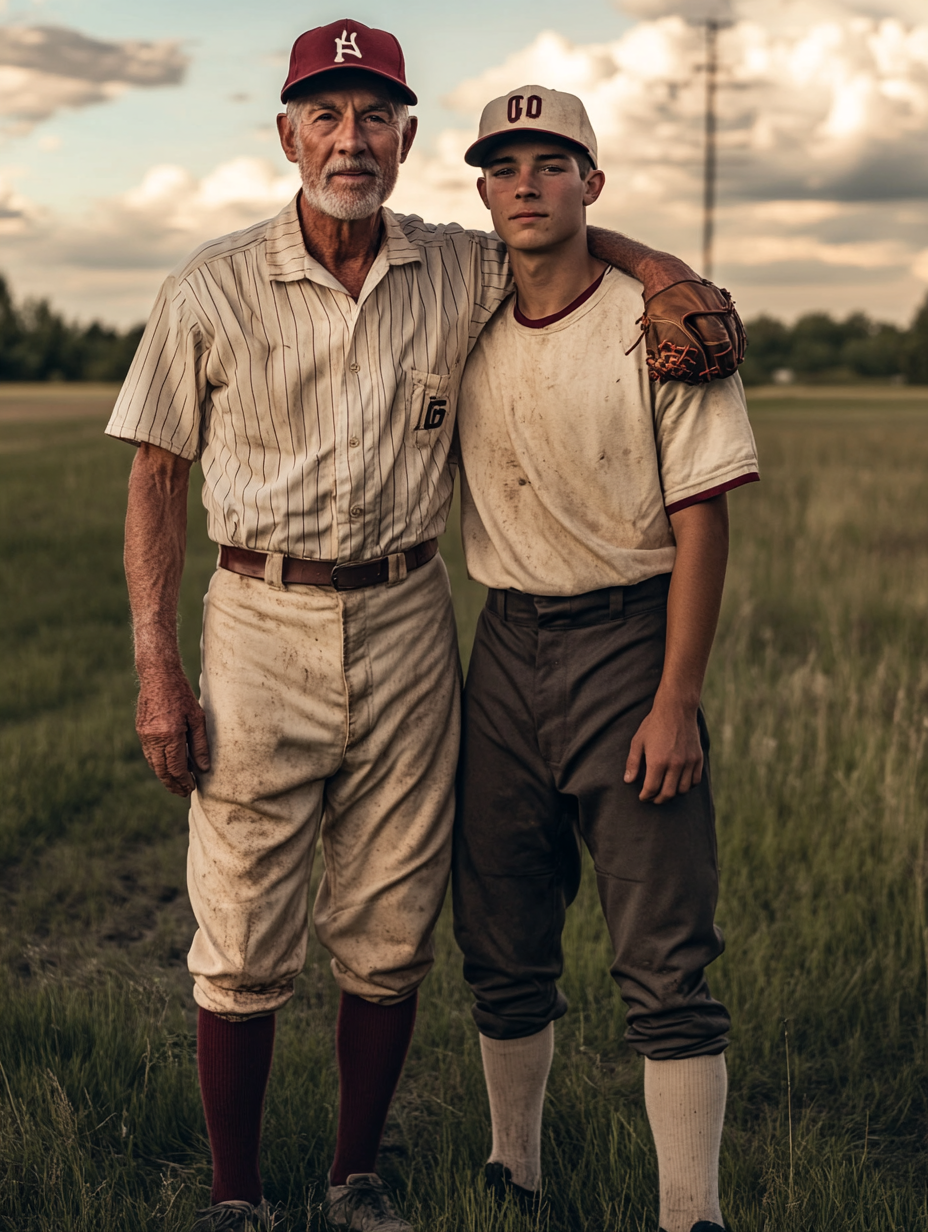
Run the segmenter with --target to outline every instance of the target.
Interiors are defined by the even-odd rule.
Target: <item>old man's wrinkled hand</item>
[[[141,679],[136,718],[136,729],[147,761],[163,785],[176,796],[187,797],[197,788],[195,772],[205,773],[211,767],[205,716],[185,675],[179,669],[175,671],[148,673]]]

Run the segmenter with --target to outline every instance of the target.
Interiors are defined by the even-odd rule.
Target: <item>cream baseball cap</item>
[[[560,138],[582,149],[592,159],[594,169],[597,165],[597,146],[596,137],[583,104],[577,96],[535,85],[524,85],[486,104],[481,116],[478,139],[469,147],[464,156],[470,166],[483,167],[491,145],[512,132],[527,131]]]

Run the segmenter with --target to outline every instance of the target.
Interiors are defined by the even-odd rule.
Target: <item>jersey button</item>
[[[360,371],[360,365],[357,363],[352,363],[350,366],[350,370],[353,372],[357,372]]]
[[[357,447],[360,443],[359,438],[354,436],[348,439],[349,446],[353,447]]]
[[[363,511],[362,506],[356,505],[351,507],[349,511],[351,517],[356,518],[361,518]]]

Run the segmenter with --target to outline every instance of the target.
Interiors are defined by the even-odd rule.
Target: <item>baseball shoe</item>
[[[196,1212],[197,1217],[190,1232],[271,1232],[275,1225],[275,1210],[265,1198],[256,1206],[244,1201],[228,1201],[215,1204]]]
[[[540,1210],[542,1201],[540,1192],[524,1188],[513,1182],[511,1170],[502,1163],[494,1161],[486,1164],[485,1169],[486,1186],[499,1203],[503,1203],[509,1194],[520,1210],[529,1215],[535,1216]]]
[[[699,1221],[692,1226],[691,1232],[727,1232],[719,1225],[710,1221]],[[663,1232],[662,1228],[659,1232]]]
[[[345,1185],[329,1186],[324,1207],[324,1214],[330,1228],[349,1230],[353,1232],[413,1232],[412,1225],[401,1218],[390,1200],[388,1188],[378,1175],[372,1174],[350,1174]]]

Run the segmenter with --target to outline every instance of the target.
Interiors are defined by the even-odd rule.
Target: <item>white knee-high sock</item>
[[[727,1091],[727,1071],[724,1054],[676,1060],[657,1061],[645,1060],[645,1103],[658,1157],[660,1196],[660,1226],[663,1232],[690,1232],[694,1223],[704,1219],[723,1226],[718,1194],[719,1153]]]
[[[492,1122],[492,1148],[488,1162],[500,1162],[510,1169],[513,1183],[527,1190],[538,1191],[541,1185],[541,1131],[544,1096],[554,1051],[554,1024],[550,1023],[541,1031],[531,1036],[509,1040],[495,1040],[481,1035],[480,1040]]]

